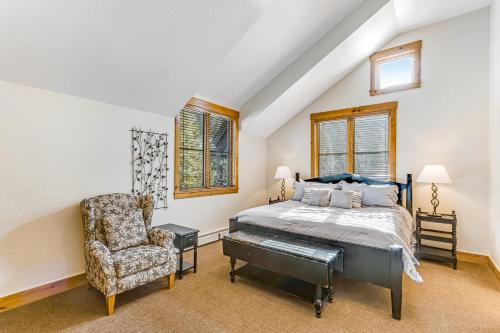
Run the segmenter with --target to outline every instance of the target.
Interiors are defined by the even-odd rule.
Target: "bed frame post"
[[[300,174],[301,173],[297,172],[295,174],[295,181],[299,182],[300,180]]]
[[[238,230],[238,224],[237,226],[238,217],[231,217],[229,220],[229,230],[228,230],[230,233],[235,232]]]
[[[406,194],[406,208],[413,217],[412,198],[412,174],[407,174]]]
[[[402,247],[398,245],[391,245],[390,248],[390,286],[391,292],[392,314],[392,318],[399,320],[401,319],[402,291],[402,278],[403,270],[402,251]]]

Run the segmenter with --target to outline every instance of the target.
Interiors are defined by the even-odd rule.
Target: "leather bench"
[[[343,249],[326,245],[305,241],[283,236],[254,231],[237,231],[226,235],[223,239],[223,253],[230,258],[231,269],[230,274],[231,282],[235,283],[235,276],[259,281],[292,294],[306,299],[314,303],[317,317],[320,318],[325,299],[332,303],[333,297],[333,271],[343,272]],[[244,261],[246,265],[235,269],[236,259]]]

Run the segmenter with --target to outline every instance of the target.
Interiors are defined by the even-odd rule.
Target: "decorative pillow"
[[[309,204],[310,203],[311,193],[311,188],[304,188],[304,192],[302,197],[301,202],[305,204]]]
[[[328,206],[330,199],[330,194],[333,190],[329,189],[311,188],[310,191],[310,198],[309,205],[315,206],[319,206],[324,207]]]
[[[118,214],[108,214],[103,217],[103,226],[108,248],[112,251],[116,251],[130,247],[149,244],[147,233],[144,222],[142,212],[141,210],[131,210],[129,211],[125,211]]]
[[[361,208],[362,206],[362,202],[363,192],[353,191],[352,190],[353,195],[352,200],[352,208]]]
[[[346,192],[339,190],[334,190],[331,192],[330,201],[330,206],[340,208],[349,209],[353,207],[353,196],[354,192]]]
[[[303,191],[307,188],[312,188],[331,189],[335,189],[338,185],[339,184],[324,183],[310,182],[306,182],[302,181],[298,182],[296,181],[294,184],[294,191],[293,195],[292,200],[301,201],[303,197],[305,192]]]

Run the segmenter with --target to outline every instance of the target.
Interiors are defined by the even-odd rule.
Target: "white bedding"
[[[415,229],[414,220],[407,210],[400,206],[392,208],[380,207],[373,207],[353,209],[347,209],[328,207],[309,206],[297,201],[287,201],[281,203],[256,207],[242,211],[238,215],[238,222],[276,229],[292,233],[306,235],[326,239],[386,249],[395,244],[402,246],[403,250],[403,260],[404,270],[410,278],[416,282],[423,282],[415,266],[419,264],[413,254],[414,246],[413,234]]]

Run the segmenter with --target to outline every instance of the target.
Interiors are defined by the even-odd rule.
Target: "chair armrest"
[[[175,233],[172,232],[168,230],[157,228],[152,228],[150,233],[149,235],[149,239],[152,244],[155,245],[163,247],[168,248],[173,246],[173,241],[175,238]]]
[[[110,250],[101,242],[96,240],[86,242],[85,246],[85,250],[88,268],[88,270],[100,272],[108,279],[112,279],[116,278],[116,274]]]

